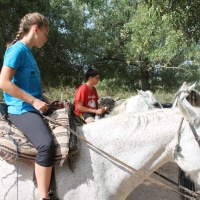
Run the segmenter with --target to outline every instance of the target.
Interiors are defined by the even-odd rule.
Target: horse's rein
[[[195,128],[194,129],[193,123],[192,125],[189,121],[189,125],[195,138],[195,139],[197,142],[200,148],[200,136],[198,136],[198,135]]]
[[[146,175],[142,172],[134,168],[118,159],[101,149],[90,142],[73,130],[65,125],[61,123],[60,123],[52,118],[51,117],[42,115],[43,117],[49,121],[54,123],[55,124],[62,126],[79,138],[82,141],[86,143],[90,146],[98,151],[102,154],[106,156],[108,158],[115,161],[116,162],[122,166],[126,167],[127,168],[131,171],[136,173],[148,180],[154,183],[159,186],[167,189],[177,193],[189,199],[193,200],[193,198],[194,197],[198,197],[198,193],[196,193],[192,191],[190,192],[191,194],[193,197],[192,197],[186,195],[177,191],[170,187]],[[188,192],[188,189],[184,189],[187,190]]]

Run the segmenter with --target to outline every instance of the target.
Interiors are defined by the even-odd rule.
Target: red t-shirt
[[[92,88],[92,90],[88,88],[89,87],[85,84],[83,84],[76,90],[74,100],[75,110],[75,114],[79,116],[81,114],[77,109],[77,103],[78,101],[82,102],[84,106],[89,108],[96,109],[97,109],[98,102],[97,104],[97,102],[99,98],[95,87]]]

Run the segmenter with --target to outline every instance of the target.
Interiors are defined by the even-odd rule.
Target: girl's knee
[[[37,150],[36,163],[42,166],[52,166],[54,157],[55,150],[55,146],[53,142],[52,140],[52,142],[41,145],[37,148]]]

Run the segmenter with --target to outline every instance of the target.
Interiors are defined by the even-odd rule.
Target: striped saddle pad
[[[18,159],[22,159],[35,160],[35,158],[37,151],[33,145],[27,140],[26,136],[7,120],[6,121],[2,115],[0,118],[0,157],[3,157],[2,158],[10,163],[14,162]],[[54,159],[55,163],[60,165],[61,167],[66,159],[67,159],[69,150],[69,145],[70,131],[62,126],[55,123],[46,121],[46,122],[51,130],[51,133],[54,139],[54,140],[56,151]],[[69,127],[69,116],[67,111],[63,108],[55,111],[48,117],[50,117],[62,124]]]

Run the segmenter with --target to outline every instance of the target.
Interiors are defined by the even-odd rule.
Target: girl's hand
[[[40,112],[42,114],[48,110],[49,106],[47,103],[38,99],[36,99],[32,102],[34,103],[32,104],[34,108]]]

